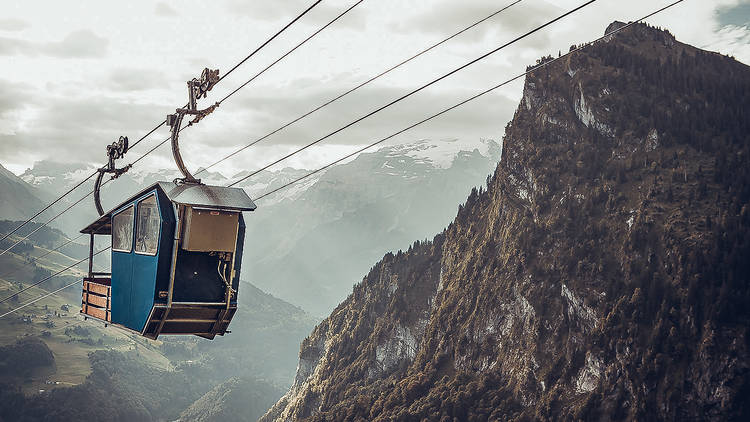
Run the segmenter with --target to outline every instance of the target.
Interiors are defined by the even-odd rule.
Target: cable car
[[[80,232],[90,235],[89,275],[83,279],[82,314],[133,331],[154,340],[161,334],[193,334],[210,339],[225,333],[236,310],[245,226],[242,212],[255,210],[256,206],[243,189],[169,182],[159,182],[146,188],[105,213]],[[94,273],[91,266],[95,235],[111,236],[111,274]]]
[[[87,318],[93,318],[134,332],[155,340],[162,334],[191,334],[210,339],[228,332],[228,327],[236,311],[245,228],[242,211],[254,211],[257,207],[243,189],[205,185],[187,170],[180,154],[178,140],[185,115],[195,116],[187,125],[197,123],[217,107],[218,103],[202,110],[196,109],[197,99],[204,97],[219,80],[219,71],[205,68],[201,77],[188,81],[189,95],[188,105],[167,116],[166,122],[170,128],[173,158],[184,178],[169,182],[157,182],[129,198],[105,213],[102,208],[99,194],[104,174],[111,174],[113,180],[131,169],[131,164],[119,169],[115,167],[115,160],[123,157],[128,149],[128,137],[120,137],[119,141],[107,146],[108,164],[99,169],[94,188],[94,202],[100,217],[80,231],[89,235],[89,272],[83,280],[81,313]],[[93,273],[94,242],[96,235],[111,236],[111,273]]]

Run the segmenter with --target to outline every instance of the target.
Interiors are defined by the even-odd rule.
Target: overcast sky
[[[4,0],[0,30],[0,164],[19,174],[39,160],[103,163],[105,145],[124,135],[136,140],[187,99],[185,81],[199,75],[204,66],[219,68],[222,74],[309,5],[313,0],[127,1],[78,0],[74,2]],[[353,11],[226,102],[215,113],[180,137],[184,158],[193,170],[251,141],[437,41],[512,2],[507,0],[366,0]],[[515,76],[542,55],[567,51],[569,46],[599,37],[613,20],[635,20],[672,0],[600,0],[584,10],[438,84],[391,109],[335,137],[287,164],[310,169],[384,136],[483,89]],[[380,105],[464,63],[584,1],[525,0],[504,13],[335,104],[276,135],[217,169],[228,175],[243,169],[258,168],[297,146],[312,141]],[[680,41],[731,55],[750,64],[750,0],[689,0],[648,22],[670,29]],[[421,139],[500,139],[520,97],[521,81],[400,137],[397,143]],[[249,62],[238,69],[211,92],[208,100],[217,100],[351,4],[355,0],[326,0]],[[170,151],[166,144],[143,166],[173,167]],[[164,129],[128,153],[128,162],[168,135]]]

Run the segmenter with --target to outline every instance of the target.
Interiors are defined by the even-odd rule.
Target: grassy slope
[[[50,332],[49,336],[42,337],[54,354],[57,368],[53,370],[37,371],[29,382],[23,382],[23,392],[32,393],[44,389],[81,384],[91,371],[88,353],[102,349],[112,349],[125,352],[137,350],[145,362],[163,369],[171,368],[169,361],[159,350],[160,342],[149,342],[115,328],[106,328],[94,321],[84,321],[79,312],[80,308],[79,289],[74,285],[60,294],[54,295],[0,319],[0,345],[11,344],[25,336],[41,336],[43,332]],[[50,251],[46,248],[36,247],[27,255],[21,255],[10,252],[0,256],[0,298],[4,299],[17,290],[16,284],[20,282],[26,287],[33,276],[34,266],[28,262],[30,257],[38,257]],[[18,302],[8,301],[0,305],[0,315],[63,285],[83,276],[87,266],[85,262],[43,284],[19,294]],[[58,252],[52,252],[36,262],[36,266],[55,273],[79,260]],[[77,326],[89,328],[90,336],[66,335],[65,330]],[[20,320],[23,315],[32,315],[32,323],[25,323]],[[49,321],[55,325],[50,328],[44,318],[47,312],[53,313]],[[46,380],[59,381],[57,385],[44,384]],[[70,311],[61,311],[61,306],[68,304]],[[56,310],[60,316],[54,315]]]

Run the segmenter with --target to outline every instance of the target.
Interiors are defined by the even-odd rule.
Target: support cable
[[[329,105],[354,92],[409,62],[425,54],[443,44],[503,12],[513,6],[524,0],[517,0],[512,3],[479,20],[444,39],[426,48],[406,59],[348,90],[331,99],[267,134],[257,139],[224,157],[197,172],[196,175],[208,170],[220,163],[234,156],[303,119]]]
[[[0,299],[0,303],[3,303],[9,300],[13,297],[34,287],[38,286],[59,275],[66,271],[67,271],[89,259],[88,256],[64,268],[53,274],[25,287],[17,292],[1,300]],[[18,308],[12,310],[0,316],[1,318],[22,308],[36,301],[32,301],[25,304]],[[97,255],[110,249],[111,246],[104,249],[100,250],[92,255],[92,257],[97,256]],[[81,283],[78,279],[75,283]],[[41,298],[47,297],[46,295]]]
[[[68,239],[63,243],[53,249],[50,249],[45,253],[41,255],[33,257],[33,262],[38,261],[43,258],[47,256],[74,242],[84,236],[84,234],[79,234],[78,236],[72,239]],[[0,275],[0,279],[4,279],[8,276],[17,273],[21,268],[25,267],[30,264],[27,263],[13,271],[8,272],[2,275]]]
[[[342,12],[333,19],[310,35],[285,53],[259,72],[218,101],[218,105],[222,103],[254,80],[283,59],[302,46],[321,32],[341,18],[365,0],[358,0],[358,1]]]
[[[20,229],[24,227],[28,224],[34,219],[49,209],[54,205],[60,201],[65,197],[70,194],[79,187],[88,181],[98,173],[96,171],[90,175],[71,188],[59,197],[46,206],[31,217],[24,221],[23,223],[4,235],[0,240],[0,242],[5,240]]]
[[[597,1],[598,0],[589,0],[581,5],[539,26],[492,50],[447,73],[396,99],[366,114],[330,133],[310,143],[239,179],[231,183],[226,187],[232,187],[265,170],[272,166],[281,162],[317,144],[389,107],[431,86],[501,50],[535,33],[560,20],[572,14]]]
[[[0,252],[0,256],[2,256],[9,251],[20,244],[24,241],[27,240],[34,234],[40,230],[45,227],[53,221],[61,216],[75,206],[81,202],[94,192],[91,191],[79,199],[45,222],[46,223],[41,224],[35,229],[25,236],[20,239],[15,243],[11,246]]]
[[[299,15],[277,32],[270,38],[258,47],[247,56],[234,66],[230,70],[220,77],[217,83],[225,78],[267,45],[287,29],[319,4],[323,0],[317,0]]]
[[[582,50],[635,24],[649,18],[678,4],[686,0],[678,0],[641,18],[612,31],[599,38],[574,49],[563,55],[538,65],[508,80],[479,93],[405,128],[342,157],[324,166],[306,174],[270,191],[266,192],[255,198],[255,200],[259,200],[291,186],[305,179],[330,167],[348,159],[362,152],[386,141],[463,105],[496,90],[544,67],[548,66],[573,54]]]
[[[48,297],[56,294],[72,286],[81,283],[77,280],[73,282],[56,290],[46,294],[42,296],[24,304],[5,313],[0,316],[2,318],[24,308],[42,300]]]

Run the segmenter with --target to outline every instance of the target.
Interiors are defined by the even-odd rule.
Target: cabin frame
[[[242,189],[186,183],[157,182],[127,199],[84,228],[80,233],[89,234],[89,272],[83,279],[81,314],[86,318],[92,318],[153,339],[162,334],[192,334],[210,339],[228,332],[228,326],[236,312],[245,230],[243,211],[253,211],[257,207]],[[111,237],[111,273],[93,272],[94,245],[97,235]]]

